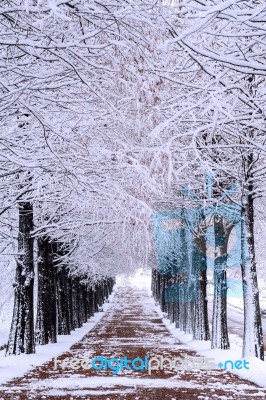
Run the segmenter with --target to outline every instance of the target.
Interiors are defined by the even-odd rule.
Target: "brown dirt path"
[[[233,399],[246,400],[255,399],[260,400],[266,398],[266,391],[249,382],[239,378],[229,372],[218,369],[186,370],[188,369],[170,370],[165,363],[165,369],[154,371],[149,374],[147,370],[142,371],[124,370],[115,375],[110,370],[98,371],[91,369],[85,370],[81,368],[75,369],[68,366],[63,370],[61,362],[68,357],[83,359],[101,356],[118,358],[126,356],[130,359],[137,357],[159,355],[170,358],[179,357],[198,357],[194,352],[186,350],[168,331],[153,306],[153,302],[145,288],[135,287],[129,283],[118,288],[114,297],[113,303],[99,323],[80,341],[73,345],[69,351],[58,356],[58,368],[54,369],[54,360],[35,368],[21,378],[17,378],[0,387],[0,400],[37,400],[41,399],[52,400],[58,399],[65,400],[93,399],[104,400],[126,399],[131,400],[189,400],[198,399],[205,400],[215,399],[228,400]]]

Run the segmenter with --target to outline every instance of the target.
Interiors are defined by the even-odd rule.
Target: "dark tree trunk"
[[[161,275],[160,284],[160,305],[163,312],[167,311],[166,310],[165,292],[166,282],[166,275]]]
[[[183,329],[185,333],[192,333],[193,331],[194,304],[194,300],[188,290],[191,289],[191,281],[190,277],[191,271],[191,258],[189,252],[189,242],[190,236],[185,223],[180,231],[181,251],[181,263],[180,267],[182,284],[183,295],[184,297],[182,306],[184,315],[182,319],[183,321]],[[182,211],[182,217],[185,222],[186,215],[184,211]]]
[[[248,195],[243,201],[244,207],[243,211],[242,232],[241,237],[242,259],[241,266],[243,286],[244,302],[244,331],[243,358],[252,355],[264,360],[264,347],[259,298],[259,293],[257,279],[255,255],[254,236],[254,208],[252,195]]]
[[[210,334],[208,318],[208,311],[207,288],[207,260],[206,235],[205,237],[206,229],[206,222],[203,218],[203,223],[195,233],[195,245],[193,251],[193,256],[192,260],[193,264],[193,273],[195,277],[195,320],[193,336],[197,340],[210,340]]]
[[[69,308],[70,314],[70,330],[74,330],[76,326],[75,327],[75,323],[74,312],[75,312],[74,307],[74,296],[73,281],[72,277],[68,277],[68,292],[69,304],[70,310]]]
[[[153,272],[153,287],[152,292],[153,290],[153,295],[156,301],[159,302],[159,293],[160,279],[160,275],[157,269],[154,269]]]
[[[88,301],[87,299],[88,305],[88,317],[94,316],[92,315],[94,314],[93,307],[93,291],[91,285],[89,285],[89,287],[87,289],[87,297]]]
[[[38,248],[38,300],[37,311],[36,332],[35,337],[36,343],[43,345],[49,343],[56,343],[57,339],[57,320],[56,297],[56,291],[55,270],[53,262],[53,248],[48,238],[40,237],[37,242]]]
[[[233,227],[231,223],[226,222],[224,216],[214,215],[215,254],[214,267],[214,290],[213,307],[212,330],[212,341],[211,348],[228,349],[230,348],[227,325],[227,280],[226,275],[228,252],[228,241],[230,233]]]
[[[180,304],[180,287],[179,283],[180,283],[178,275],[176,277],[177,286],[175,296],[176,296],[175,303],[175,311],[174,316],[175,324],[176,328],[180,328],[180,313],[181,309]]]
[[[68,274],[65,267],[63,266],[58,268],[56,272],[56,278],[57,284],[56,286],[57,292],[56,296],[57,300],[57,333],[60,335],[66,335],[70,334],[71,328],[71,307],[69,293],[69,281]]]
[[[244,330],[243,353],[243,357],[255,356],[264,361],[264,348],[262,328],[261,318],[257,277],[254,238],[254,192],[256,188],[254,186],[254,174],[253,170],[254,164],[254,154],[251,150],[248,154],[244,153],[242,157],[242,165],[245,185],[244,183],[242,198],[243,213],[242,211],[241,247],[242,257],[241,265],[244,300]],[[255,75],[250,75],[246,78],[248,83],[247,88],[251,97],[256,96],[257,87],[255,80]],[[251,128],[251,130],[244,132],[245,136],[253,142],[254,132]],[[253,111],[250,111],[250,117],[253,118]]]
[[[194,335],[194,339],[199,340],[210,340],[210,334],[208,318],[208,311],[207,288],[207,270],[198,268],[197,273],[196,295],[195,310],[195,316]]]
[[[87,321],[86,301],[86,288],[84,284],[80,282],[80,280],[79,278],[77,283],[78,291],[78,303],[79,307],[78,309],[81,326]]]
[[[17,355],[21,353],[31,354],[35,352],[34,335],[33,295],[34,277],[33,244],[33,239],[31,236],[31,232],[33,228],[33,205],[29,202],[24,202],[19,204],[19,222],[18,245],[18,251],[19,255],[17,259],[16,276],[14,285],[15,289],[15,295],[13,315],[10,333],[6,353],[10,355],[13,354]]]
[[[180,311],[180,316],[179,327],[181,331],[185,331],[186,329],[186,313],[185,296],[184,283],[181,282],[180,285],[180,299],[179,303]]]

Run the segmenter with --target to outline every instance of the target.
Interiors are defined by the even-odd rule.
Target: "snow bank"
[[[155,306],[158,313],[162,318],[165,325],[172,335],[176,338],[188,348],[196,351],[200,355],[208,358],[212,358],[213,362],[217,364],[217,369],[220,362],[224,363],[227,360],[237,361],[238,360],[242,360],[242,339],[238,336],[234,334],[229,334],[231,349],[226,350],[216,349],[210,349],[211,345],[211,341],[205,341],[193,340],[193,334],[186,334],[175,327],[175,323],[170,323],[169,319],[166,319],[159,306]],[[266,362],[262,361],[255,357],[246,357],[245,360],[249,362],[249,369],[242,369],[238,370],[234,369],[230,369],[231,372],[260,386],[266,389]]]
[[[81,328],[77,328],[68,335],[58,335],[58,342],[53,344],[41,345],[36,346],[36,354],[23,354],[15,356],[5,356],[5,350],[0,351],[0,384],[1,384],[14,378],[22,376],[35,366],[38,366],[48,361],[62,353],[69,350],[72,345],[82,339],[88,332],[94,328],[96,324],[100,321],[111,304],[113,299],[114,294],[117,289],[117,284],[116,284],[111,295],[109,296],[108,301],[102,307],[104,311],[95,313],[93,317],[90,318],[88,322],[84,324]]]

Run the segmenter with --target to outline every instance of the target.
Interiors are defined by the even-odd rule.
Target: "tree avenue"
[[[141,266],[152,269],[152,290],[154,296],[176,326],[200,340],[211,340],[211,348],[230,348],[227,325],[227,290],[230,256],[230,238],[234,229],[240,236],[238,251],[239,273],[243,283],[244,315],[243,356],[253,355],[263,360],[264,356],[256,261],[256,244],[254,239],[257,218],[264,218],[264,211],[257,206],[257,200],[265,201],[265,65],[264,42],[265,28],[263,2],[219,1],[117,1],[57,1],[2,1],[0,12],[0,162],[1,208],[0,212],[1,254],[9,260],[15,260],[14,293],[14,308],[6,354],[34,353],[36,344],[56,343],[58,334],[68,334],[88,320],[108,298],[118,274],[132,274]],[[207,287],[212,267],[214,284],[212,332],[208,324]],[[214,250],[213,261],[208,254],[211,239]],[[38,285],[38,297],[34,296],[34,286]]]

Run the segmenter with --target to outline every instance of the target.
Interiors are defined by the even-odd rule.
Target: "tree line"
[[[138,0],[133,2],[120,0],[43,2],[10,0],[2,2],[0,13],[0,79],[0,136],[0,195],[1,203],[0,216],[1,254],[14,262],[16,268],[15,289],[15,310],[11,329],[13,340],[16,335],[16,328],[22,332],[26,321],[28,335],[32,338],[34,268],[44,268],[35,255],[39,252],[49,276],[51,254],[57,254],[55,269],[65,268],[70,277],[112,277],[117,274],[134,270],[152,260],[155,267],[152,214],[158,210],[175,209],[181,200],[179,194],[188,186],[197,194],[181,201],[184,208],[197,206],[197,196],[206,201],[206,174],[214,175],[213,192],[208,203],[219,208],[221,196],[240,205],[243,224],[246,231],[247,247],[243,249],[241,266],[244,286],[248,295],[244,297],[246,338],[244,345],[245,354],[260,355],[257,278],[254,235],[255,213],[264,216],[265,188],[265,56],[264,9],[262,1],[215,2]],[[226,268],[220,268],[218,259],[215,272],[217,291],[224,291]],[[48,256],[43,249],[46,239],[52,246]],[[56,278],[51,274],[51,286],[55,287]],[[238,187],[236,192],[228,189],[233,183]],[[200,299],[204,306],[204,283]],[[220,229],[230,229],[217,220]],[[201,271],[200,283],[206,279]],[[37,327],[44,322],[39,316]],[[207,331],[196,335],[207,337]],[[225,332],[224,346],[228,346]],[[254,337],[258,346],[254,347]]]

